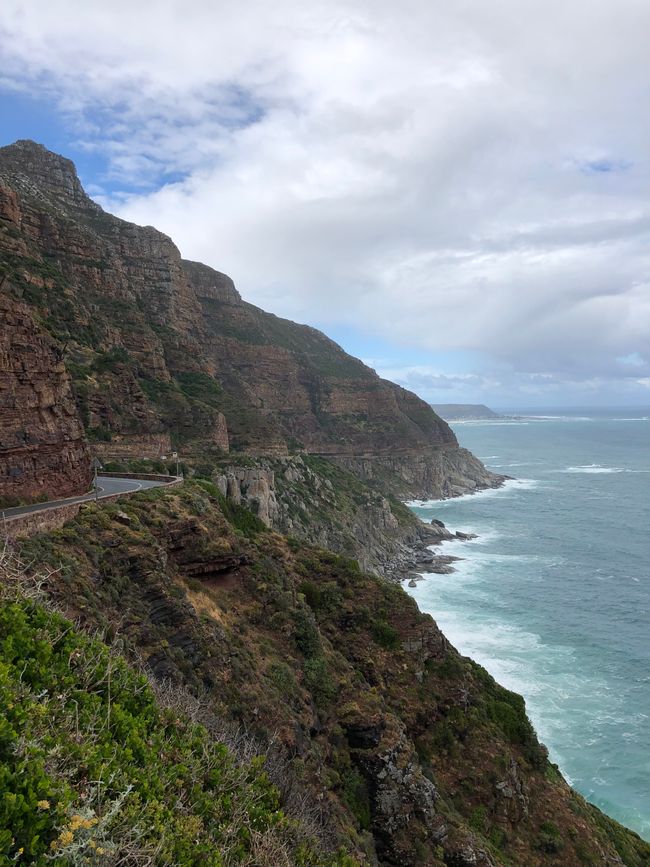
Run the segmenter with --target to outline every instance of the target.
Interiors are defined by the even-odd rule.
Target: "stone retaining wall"
[[[183,481],[183,477],[166,474],[154,474],[127,472],[127,473],[101,471],[98,475],[109,478],[124,478],[151,481],[158,481],[170,484],[177,484]]]

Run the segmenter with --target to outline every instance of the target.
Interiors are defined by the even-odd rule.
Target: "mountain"
[[[202,264],[183,260],[171,239],[151,227],[139,227],[106,213],[84,193],[73,163],[28,140],[0,148],[0,266],[6,277],[3,291],[29,305],[39,323],[65,347],[64,356],[87,435],[99,451],[139,456],[176,448],[187,454],[236,452],[254,456],[302,453],[326,456],[365,479],[378,479],[402,496],[446,496],[498,483],[472,455],[460,448],[451,428],[415,395],[383,379],[320,332],[271,315],[242,300],[230,278]]]
[[[498,419],[503,417],[486,406],[482,404],[431,404],[432,408],[439,416],[447,421],[479,420],[492,419]]]

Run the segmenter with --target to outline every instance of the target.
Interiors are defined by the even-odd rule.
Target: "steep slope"
[[[168,448],[170,440],[186,452],[237,450],[251,454],[278,455],[299,451],[328,456],[367,479],[379,478],[397,493],[415,496],[444,496],[498,483],[479,461],[460,448],[452,431],[420,398],[385,380],[314,329],[283,320],[242,301],[229,278],[201,264],[183,261],[171,240],[151,227],[138,227],[107,214],[84,194],[72,163],[27,140],[0,149],[0,267],[7,278],[5,289],[33,306],[49,331],[66,346],[65,361],[74,379],[79,407],[90,438],[104,443],[103,450],[135,455]]]
[[[76,409],[69,376],[63,363],[59,347],[49,334],[36,324],[28,307],[0,291],[0,507],[38,498],[55,498],[84,493],[90,488],[91,478],[90,457],[83,430]]]
[[[25,542],[23,557],[36,571],[54,567],[46,591],[87,629],[119,633],[126,648],[143,658],[156,677],[194,690],[215,716],[240,722],[265,745],[275,744],[285,768],[283,790],[311,808],[332,849],[342,843],[346,851],[370,864],[440,867],[585,867],[646,867],[650,846],[599,812],[571,790],[548,759],[525,714],[524,699],[498,686],[482,668],[457,654],[433,622],[400,587],[362,573],[352,561],[271,533],[246,510],[229,504],[209,482],[193,482],[170,491],[157,489],[112,506],[89,505],[63,530]]]
[[[91,639],[49,607],[48,601],[6,552],[0,558],[0,709],[3,715],[0,736],[0,864],[169,864],[252,865],[270,867],[299,863],[305,867],[355,867],[352,859],[323,852],[323,840],[314,838],[305,823],[280,810],[278,790],[271,784],[262,763],[248,754],[256,744],[235,734],[182,691],[164,691],[131,669],[123,657],[96,637]]]

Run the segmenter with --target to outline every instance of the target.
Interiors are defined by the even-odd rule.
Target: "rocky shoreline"
[[[410,587],[414,587],[418,581],[422,580],[423,574],[431,573],[440,574],[449,574],[456,571],[452,564],[463,558],[453,555],[436,553],[432,548],[448,541],[467,541],[477,538],[476,534],[459,531],[453,532],[448,529],[443,522],[433,518],[430,524],[423,524],[421,543],[413,548],[413,563],[407,568],[399,567],[396,571],[396,576],[400,582],[407,581]]]
[[[454,532],[450,531],[442,521],[434,518],[428,523],[420,521],[417,540],[411,546],[407,546],[394,561],[388,571],[388,577],[401,583],[407,581],[409,587],[414,587],[424,574],[449,574],[456,571],[453,564],[463,558],[453,555],[436,553],[433,548],[450,541],[470,541],[478,535],[458,530]],[[454,495],[459,496],[478,493],[482,490],[501,488],[511,477],[498,475],[496,483],[491,486]]]

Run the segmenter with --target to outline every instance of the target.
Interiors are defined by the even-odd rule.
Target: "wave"
[[[532,421],[594,421],[599,420],[594,417],[574,416],[561,416],[539,415],[534,415],[530,416],[526,416],[526,418]]]
[[[600,720],[606,715],[623,716],[625,711],[622,699],[612,693],[606,680],[600,673],[580,671],[576,664],[576,650],[573,646],[546,640],[530,625],[512,623],[495,611],[490,611],[489,601],[494,595],[492,583],[495,574],[510,560],[517,564],[538,558],[495,554],[486,556],[476,550],[475,554],[454,564],[458,571],[449,575],[429,575],[408,591],[416,600],[420,609],[432,615],[446,636],[455,647],[484,666],[499,683],[525,697],[529,714],[542,741],[548,744],[552,760],[557,762],[567,778],[566,766],[572,763],[565,759],[583,748],[580,738],[585,730],[592,731],[602,740],[605,735],[591,724],[594,718]]]
[[[494,497],[502,497],[518,491],[525,491],[532,490],[540,486],[540,481],[535,479],[507,479],[500,488],[491,488],[469,493],[456,497],[442,499],[416,500],[405,501],[405,504],[411,508],[427,509],[436,508],[443,504],[454,503],[470,499],[482,499]]]
[[[492,468],[508,468],[524,466],[528,466],[539,465],[543,463],[542,461],[531,459],[532,460],[520,461],[514,461],[506,463],[496,464],[498,463],[491,463],[488,465]]]
[[[587,465],[571,466],[559,471],[563,473],[592,474],[604,474],[621,473],[626,472],[625,468],[615,467],[607,467],[597,464]]]
[[[530,420],[505,420],[461,420],[451,423],[454,425],[491,426],[522,426],[529,425]]]

